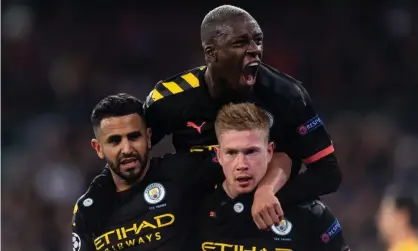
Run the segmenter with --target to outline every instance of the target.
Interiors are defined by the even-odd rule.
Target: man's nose
[[[247,50],[247,54],[248,54],[254,58],[260,60],[261,54],[261,46],[256,44],[255,41],[251,40]]]
[[[122,145],[121,153],[122,152],[124,154],[128,154],[132,153],[133,149],[130,141],[126,139],[125,138],[122,142],[121,146]]]
[[[240,171],[244,171],[248,170],[248,165],[246,163],[245,155],[243,153],[239,153],[237,156],[237,170]]]

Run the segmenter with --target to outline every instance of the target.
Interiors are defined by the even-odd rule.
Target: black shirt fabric
[[[233,251],[237,250],[270,251],[348,251],[349,249],[344,240],[340,223],[338,221],[327,207],[319,201],[314,201],[305,205],[284,208],[286,218],[281,223],[279,226],[274,226],[268,230],[259,230],[253,221],[251,214],[251,207],[253,199],[253,194],[249,194],[241,195],[234,199],[230,199],[221,186],[219,186],[212,195],[207,198],[201,207],[199,226],[197,231],[198,235],[199,245],[196,249],[206,251]]]
[[[153,158],[148,172],[143,180],[128,190],[116,193],[115,186],[102,186],[101,178],[107,179],[110,172],[101,175],[93,181],[88,191],[78,201],[74,210],[73,227],[73,251],[88,251],[92,250],[103,251],[126,250],[137,250],[146,251],[150,250],[169,251],[189,250],[195,239],[190,237],[192,226],[196,221],[196,208],[202,204],[201,200],[213,189],[213,180],[218,180],[221,173],[218,163],[213,164],[211,159],[207,159],[207,155],[199,154],[170,154],[160,158]]]
[[[173,134],[173,144],[177,152],[193,152],[211,150],[217,141],[214,129],[214,124],[218,110],[225,104],[232,102],[252,102],[264,109],[269,114],[271,125],[271,138],[276,144],[275,150],[287,153],[293,161],[291,179],[298,174],[302,163],[309,164],[333,153],[334,149],[328,133],[322,121],[314,109],[309,95],[301,83],[293,78],[265,64],[261,64],[258,71],[257,79],[252,91],[247,96],[232,96],[227,99],[215,99],[211,97],[204,79],[206,67],[199,67],[176,75],[166,80],[159,82],[147,97],[145,108],[147,122],[153,132],[152,141],[155,145],[166,135]]]

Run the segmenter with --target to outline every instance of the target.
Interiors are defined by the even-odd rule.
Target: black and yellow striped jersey
[[[173,143],[177,152],[188,152],[192,149],[196,149],[200,146],[215,145],[216,141],[213,124],[217,111],[219,107],[214,105],[211,101],[208,91],[204,82],[204,75],[205,67],[203,66],[179,74],[164,81],[160,81],[150,93],[147,98],[145,104],[145,112],[147,123],[152,129],[152,139],[153,145],[157,143],[166,135],[173,134]]]
[[[302,161],[306,164],[312,163],[334,152],[331,140],[322,121],[313,108],[312,103],[308,94],[300,82],[289,76],[265,64],[260,64],[255,85],[249,96],[238,100],[231,96],[229,100],[214,99],[210,95],[204,77],[206,67],[198,67],[176,75],[158,83],[148,96],[145,105],[145,111],[147,122],[152,129],[152,140],[154,145],[166,135],[173,134],[173,144],[177,152],[196,151],[202,151],[208,149],[217,144],[216,136],[214,130],[214,122],[218,111],[224,103],[248,101],[253,102],[265,109],[271,120],[271,138],[276,144],[276,150],[286,152],[292,159],[296,170],[292,170],[292,176],[296,175],[299,171]]]

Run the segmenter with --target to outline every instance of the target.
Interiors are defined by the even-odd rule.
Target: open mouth
[[[249,176],[245,175],[247,176],[240,176],[236,177],[236,181],[241,184],[247,184],[253,179],[251,178],[253,177]]]
[[[122,159],[120,163],[120,166],[124,168],[131,168],[136,166],[138,159],[136,158],[125,158],[127,159]]]
[[[255,83],[257,74],[260,64],[260,62],[256,61],[258,62],[251,62],[246,65],[243,70],[242,79],[243,77],[243,82],[248,85],[251,86]]]

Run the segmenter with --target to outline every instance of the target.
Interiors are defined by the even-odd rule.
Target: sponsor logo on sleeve
[[[336,218],[335,220],[327,230],[325,233],[321,234],[321,241],[325,243],[327,243],[333,238],[340,232],[341,232],[341,226],[338,220]]]
[[[74,233],[73,231],[72,235],[73,251],[79,251],[81,247],[81,240],[77,233]]]
[[[305,135],[314,130],[318,128],[323,125],[322,121],[317,114],[316,116],[311,119],[305,123],[303,125],[299,126],[297,130],[300,135]]]

